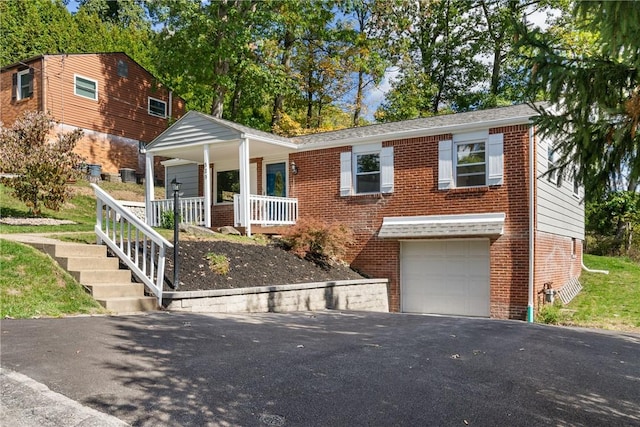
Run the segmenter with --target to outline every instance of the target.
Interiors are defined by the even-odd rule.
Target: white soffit
[[[420,237],[429,238],[487,236],[497,236],[502,235],[504,231],[505,213],[486,213],[483,214],[441,215],[423,216],[385,217],[381,228],[378,234],[379,238],[413,238]]]

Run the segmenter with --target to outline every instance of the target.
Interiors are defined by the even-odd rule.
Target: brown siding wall
[[[117,173],[120,168],[131,168],[144,172],[144,161],[138,150],[138,141],[149,143],[169,126],[171,119],[148,115],[148,97],[166,101],[169,114],[169,90],[158,83],[153,76],[123,53],[100,54],[48,55],[44,57],[45,63],[44,73],[36,71],[33,102],[11,102],[11,70],[2,73],[2,120],[8,124],[12,123],[21,111],[28,109],[49,111],[58,122],[69,126],[92,130],[79,143],[76,150],[88,163],[101,165],[104,172]],[[76,75],[97,81],[98,100],[94,100],[76,95],[74,91]],[[184,100],[174,95],[172,99],[172,120],[181,117],[185,111]],[[128,77],[118,76],[118,60],[124,61],[128,67]],[[35,102],[41,99],[41,90],[44,90],[45,102]],[[34,62],[35,66],[43,61],[39,59]]]
[[[500,186],[449,190],[443,191],[437,189],[438,141],[451,138],[452,134],[388,141],[383,146],[394,146],[394,193],[387,194],[341,197],[339,193],[340,152],[352,150],[349,146],[291,154],[290,159],[298,165],[300,172],[291,179],[291,194],[299,198],[300,217],[319,217],[331,222],[341,222],[352,228],[357,236],[357,243],[346,257],[353,267],[368,275],[390,279],[389,293],[391,310],[400,309],[399,242],[394,240],[384,240],[377,237],[383,218],[391,216],[435,215],[504,212],[506,216],[504,234],[497,239],[491,239],[491,315],[495,317],[523,319],[526,314],[528,281],[528,187],[529,183],[528,156],[528,125],[490,129],[490,133],[504,133],[504,184]]]

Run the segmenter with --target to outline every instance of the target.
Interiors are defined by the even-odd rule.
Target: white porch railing
[[[154,294],[158,299],[158,304],[162,305],[162,299],[165,265],[165,260],[173,245],[108,194],[95,184],[91,184],[95,192],[97,200],[95,232],[98,238],[98,244],[104,243],[116,253],[121,260],[126,263],[136,277],[144,283]]]
[[[296,223],[298,216],[298,202],[297,198],[292,198],[256,195],[249,195],[249,212],[250,216],[248,224],[267,225],[291,225]],[[234,221],[236,225],[244,225],[248,223],[242,217],[241,202],[240,194],[234,195]]]
[[[180,222],[184,223],[205,226],[205,204],[204,197],[191,197],[189,198],[180,198],[179,200]],[[166,210],[173,214],[174,203],[174,199],[163,199],[161,200],[155,200],[151,201],[151,212],[148,212],[149,218],[149,224],[154,227],[158,227],[162,225],[162,215]]]

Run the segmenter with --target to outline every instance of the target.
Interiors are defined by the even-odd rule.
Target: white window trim
[[[484,187],[488,186],[488,139],[475,139],[473,140],[455,141],[455,138],[453,144],[452,150],[453,149],[452,157],[453,163],[453,172],[455,184],[455,188],[473,188]],[[484,171],[485,183],[480,185],[470,186],[460,186],[458,183],[458,154],[457,147],[460,145],[476,144],[479,143],[484,143],[484,162],[482,163],[466,164],[469,165],[475,165],[484,164]],[[474,175],[480,175],[479,173]]]
[[[361,176],[377,174],[380,176],[380,188],[382,184],[381,155],[381,150],[375,150],[377,151],[357,152],[353,152],[352,165],[353,186],[354,194],[357,195],[378,194],[382,191],[379,187],[378,191],[369,192],[359,192],[357,187],[358,185],[358,176]],[[358,173],[357,169],[358,167],[358,161],[357,163],[358,156],[371,155],[371,154],[378,155],[379,162],[379,167],[378,171],[370,172],[366,172]]]
[[[152,116],[162,118],[166,118],[167,116],[167,102],[163,100],[155,98],[149,96],[148,99],[148,114]],[[159,115],[151,111],[151,102],[152,100],[160,103],[164,104],[164,115]]]
[[[97,101],[98,99],[98,81],[78,74],[74,74],[74,95],[87,99],[94,100],[92,101]],[[77,90],[78,84],[77,79],[80,78],[94,83],[95,85],[95,98],[89,97],[86,96],[78,93]]]
[[[17,101],[29,98],[32,96],[27,97],[23,96],[22,89],[22,77],[26,75],[30,75],[31,72],[29,68],[24,70],[17,72],[17,78],[16,85],[17,83],[16,92],[16,99]]]
[[[352,147],[351,151],[340,153],[340,196],[356,196],[378,194],[386,194],[394,192],[394,151],[393,146],[383,147],[381,143],[375,144],[365,144]],[[357,179],[357,155],[378,154],[380,162],[379,170],[380,178],[380,187],[378,191],[372,192],[356,192]]]

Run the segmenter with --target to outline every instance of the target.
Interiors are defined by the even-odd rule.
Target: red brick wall
[[[42,88],[42,61],[40,59],[29,64],[34,68],[33,83],[33,95],[29,98],[18,100],[12,100],[12,76],[17,72],[22,70],[25,66],[14,67],[3,70],[0,74],[0,121],[6,126],[11,126],[18,117],[26,111],[35,111],[42,110],[42,99],[43,95]]]
[[[319,217],[331,222],[338,221],[354,229],[358,242],[347,255],[347,260],[355,268],[368,275],[390,279],[390,308],[396,311],[400,308],[399,241],[378,239],[377,235],[384,217],[502,212],[506,213],[504,235],[491,241],[491,315],[495,317],[522,318],[526,315],[528,272],[528,126],[521,125],[492,129],[489,133],[504,133],[504,182],[503,186],[438,191],[438,141],[452,138],[449,134],[444,135],[387,141],[382,146],[394,146],[394,193],[388,194],[341,197],[339,193],[340,163],[340,152],[351,150],[348,146],[291,154],[290,160],[295,161],[300,171],[291,182],[291,193],[299,198],[300,217]]]
[[[572,254],[572,248],[574,241],[569,237],[560,236],[548,233],[537,231],[536,233],[535,252],[536,256],[534,281],[535,285],[536,307],[539,308],[544,296],[540,293],[546,282],[553,282],[551,286],[555,289],[559,289],[569,280],[575,277],[579,277],[581,273],[581,267],[583,246],[581,240],[575,240],[575,254]]]

